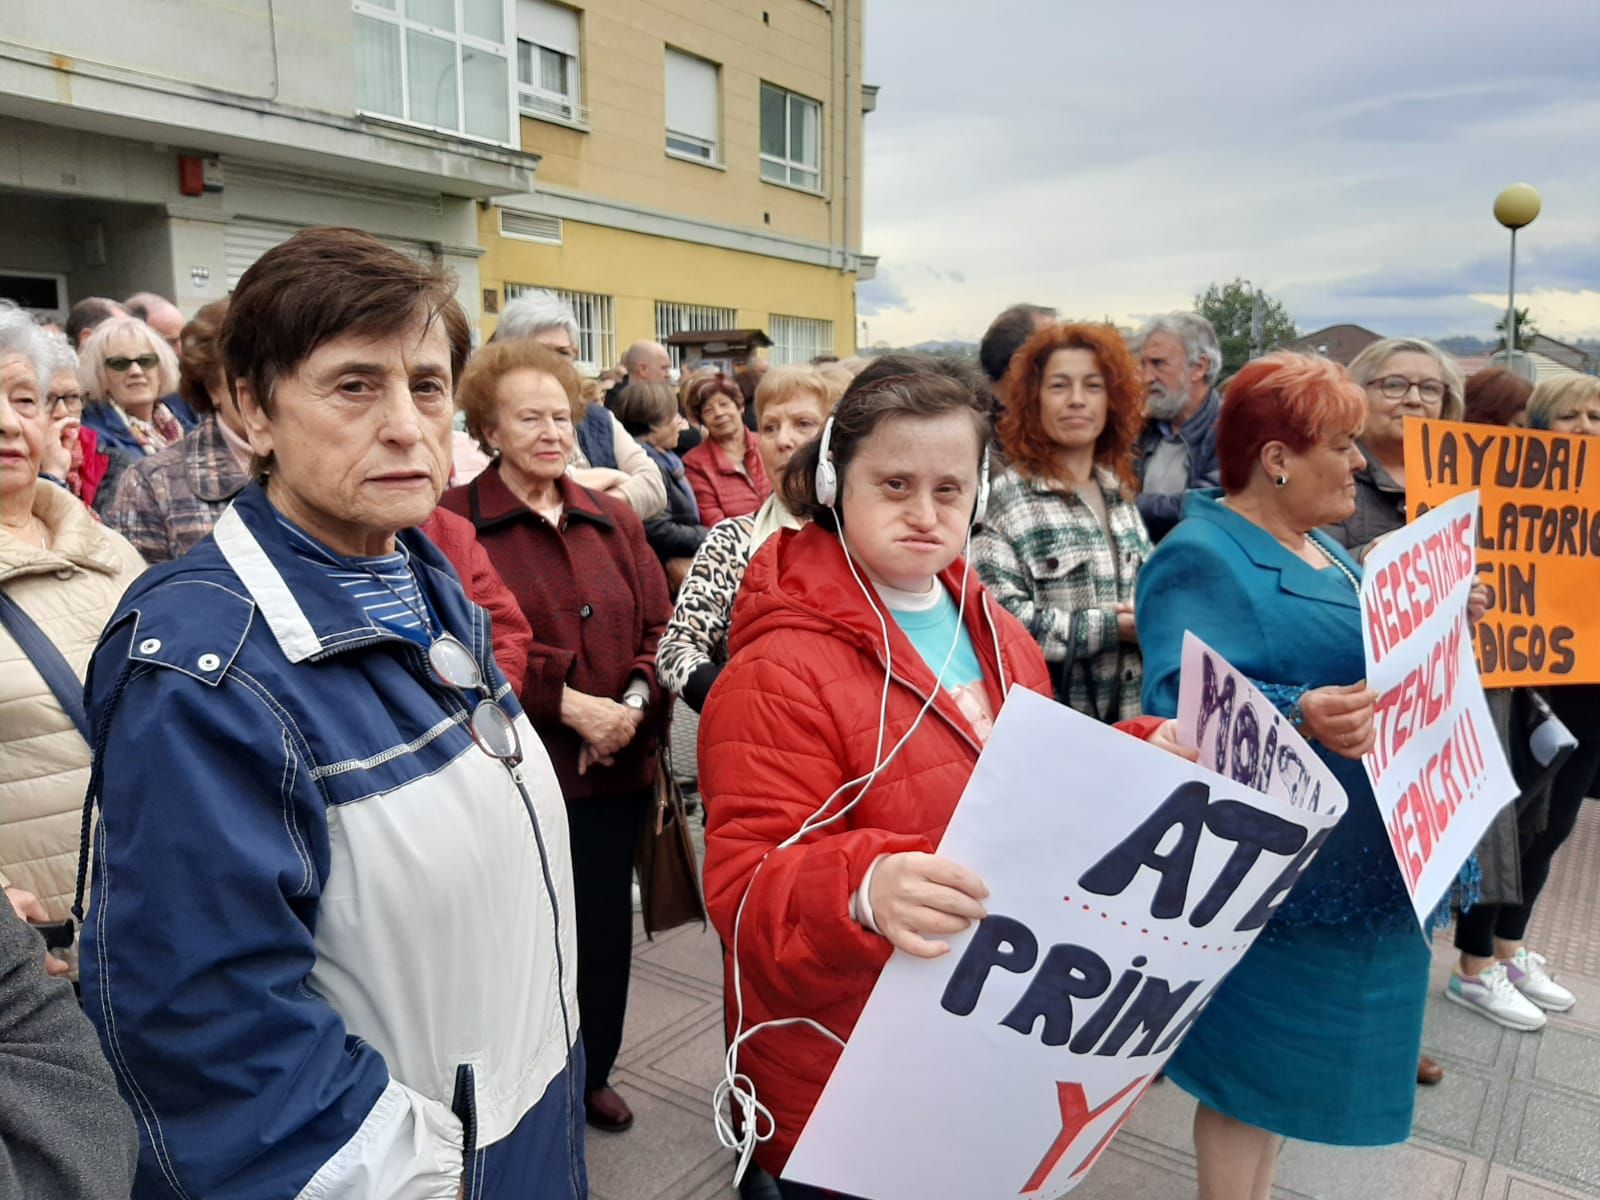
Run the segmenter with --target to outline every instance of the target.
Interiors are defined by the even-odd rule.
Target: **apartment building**
[[[529,286],[553,287],[571,299],[582,323],[585,358],[606,364],[631,340],[695,330],[739,330],[770,339],[777,362],[854,350],[854,284],[873,263],[860,253],[862,115],[873,93],[860,79],[861,0],[595,0],[586,8],[537,0],[45,0],[15,0],[0,27],[0,293],[58,317],[78,298],[148,289],[172,295],[186,312],[225,295],[256,257],[306,224],[352,224],[457,272],[462,300],[490,333],[503,302]]]
[[[538,158],[517,145],[508,49],[499,59],[473,31],[503,38],[513,12],[502,0],[389,0],[448,23],[450,37],[407,27],[412,75],[404,80],[383,72],[387,44],[342,0],[75,0],[13,0],[0,24],[0,293],[57,314],[85,295],[123,296],[143,288],[172,295],[186,312],[226,294],[255,257],[307,224],[359,226],[412,253],[442,260],[460,276],[462,297],[474,314],[480,305],[478,203],[531,190]],[[398,116],[391,113],[394,87],[406,87],[412,105]]]
[[[820,353],[850,354],[855,350],[855,283],[869,277],[875,260],[861,253],[862,124],[876,91],[861,80],[861,0],[590,0],[583,6],[548,0],[514,0],[516,93],[522,148],[540,157],[535,189],[490,200],[480,217],[485,327],[494,323],[490,311],[529,287],[549,287],[568,297],[579,316],[585,360],[604,365],[635,339],[711,331],[767,336],[773,362],[805,361]],[[721,338],[692,349],[668,342],[676,360],[686,352],[720,363],[737,356],[737,339]]]

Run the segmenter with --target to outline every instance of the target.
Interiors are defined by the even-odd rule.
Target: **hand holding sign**
[[[886,855],[873,866],[868,894],[874,927],[894,946],[916,957],[930,960],[948,953],[949,944],[922,936],[926,934],[957,934],[987,915],[982,902],[990,893],[976,873],[945,857],[917,852]]]
[[[1326,767],[1244,677],[1191,638],[1210,666],[1204,684],[1194,682],[1186,644],[1185,695],[1194,692],[1186,737],[1217,770],[1195,765],[1024,690],[1012,692],[935,856],[892,856],[879,862],[906,901],[916,900],[930,861],[954,860],[987,882],[993,896],[960,890],[984,915],[935,961],[898,953],[886,965],[783,1174],[788,1178],[876,1200],[1052,1200],[1079,1184],[1225,977],[1309,865],[1349,803]],[[896,877],[916,868],[924,877],[900,890]],[[878,880],[869,889],[880,929]]]
[[[1324,687],[1307,691],[1300,701],[1304,732],[1336,754],[1358,760],[1371,750],[1375,737],[1374,714],[1378,695],[1363,681],[1352,685]]]
[[[1477,493],[1468,493],[1446,503],[1390,536],[1367,556],[1361,590],[1367,677],[1378,692],[1374,738],[1365,757],[1367,772],[1417,917],[1424,924],[1495,815],[1518,791],[1493,727],[1473,654],[1472,595],[1475,588]]]

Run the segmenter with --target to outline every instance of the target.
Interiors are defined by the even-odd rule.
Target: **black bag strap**
[[[92,743],[86,712],[83,703],[83,686],[64,657],[38,626],[17,603],[0,591],[0,623],[12,637],[41,676],[60,705],[87,743]]]

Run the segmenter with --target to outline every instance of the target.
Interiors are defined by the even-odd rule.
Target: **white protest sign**
[[[1186,745],[1199,747],[1199,764],[1293,806],[1337,816],[1348,806],[1348,797],[1334,775],[1294,727],[1243,673],[1236,669],[1191,632],[1184,633],[1178,718],[1180,740]]]
[[[1332,830],[1336,817],[1273,799],[1018,687],[1011,692],[938,851],[978,872],[990,888],[986,920],[950,941],[951,953],[932,961],[897,953],[887,963],[783,1174],[788,1178],[875,1200],[1049,1200],[1072,1191],[1104,1148],[1227,972],[1236,964]]]
[[[1376,716],[1377,742],[1364,763],[1419,922],[1425,922],[1501,807],[1516,797],[1518,789],[1492,724],[1475,659],[1467,609],[1470,590],[1476,578],[1475,547],[1479,494],[1471,491],[1452,500],[1385,538],[1367,556],[1361,591],[1363,632],[1369,685],[1379,693]]]

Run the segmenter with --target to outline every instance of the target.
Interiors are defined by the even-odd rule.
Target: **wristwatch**
[[[636,692],[628,692],[622,699],[623,704],[641,713],[645,712],[648,707],[648,701],[646,697]]]

